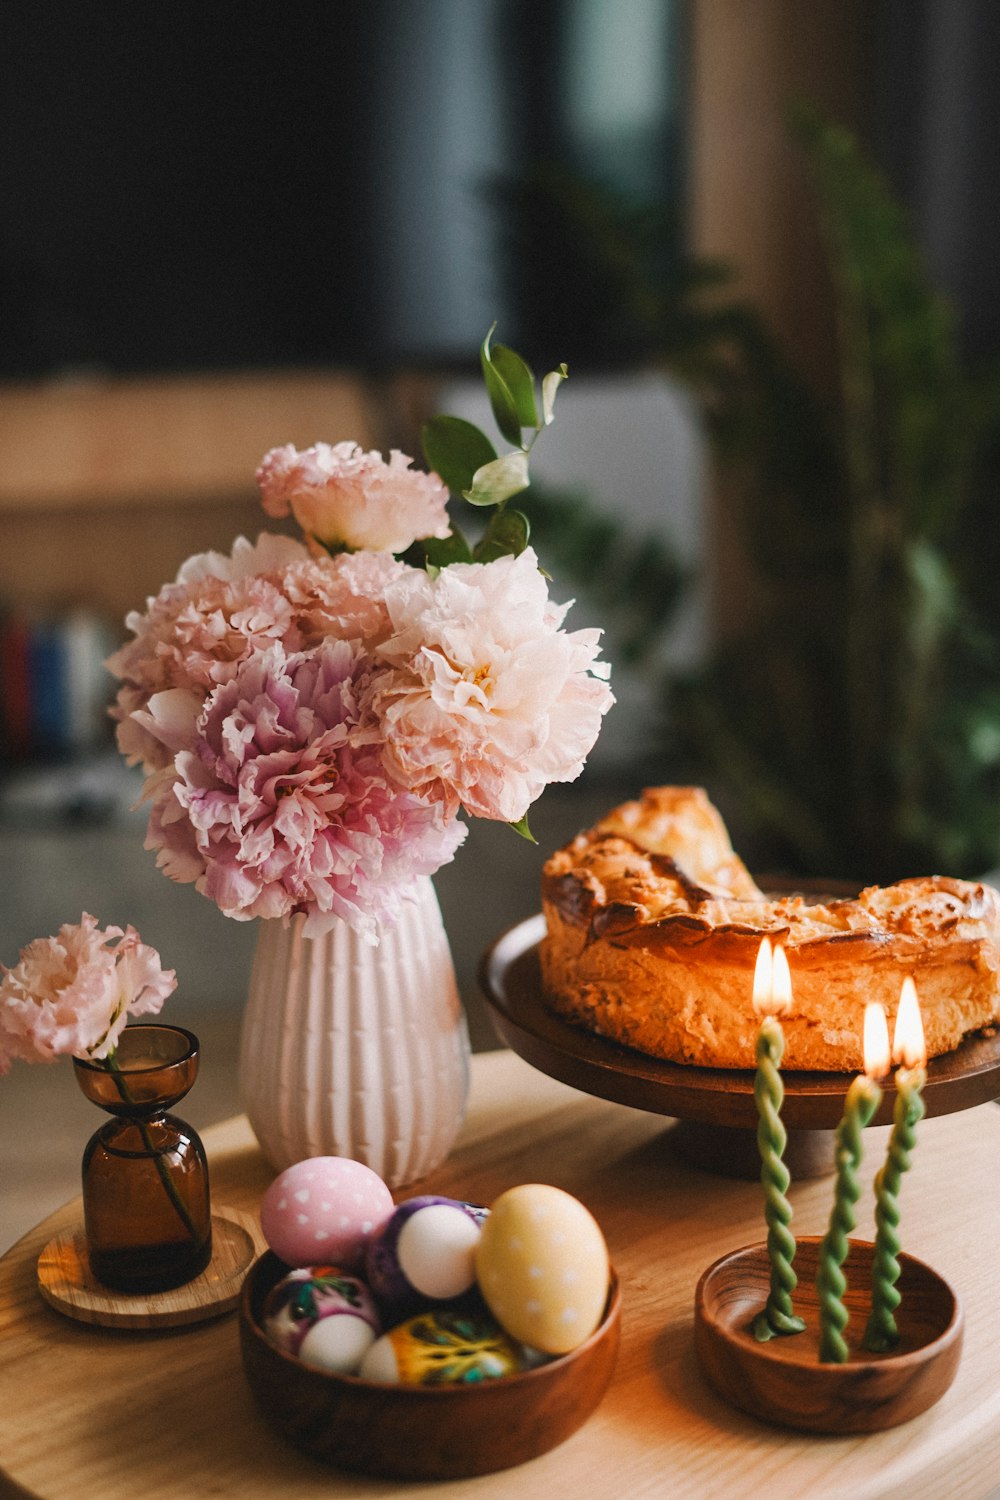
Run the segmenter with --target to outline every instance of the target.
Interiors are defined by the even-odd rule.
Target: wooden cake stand
[[[670,1132],[671,1143],[702,1168],[729,1176],[756,1177],[761,1169],[756,1144],[757,1114],[753,1091],[754,1071],[703,1068],[662,1061],[572,1025],[554,1013],[544,1004],[538,949],[544,930],[544,916],[539,914],[504,932],[483,955],[478,978],[495,1027],[502,1040],[537,1070],[592,1095],[676,1119],[681,1123]],[[834,1132],[853,1073],[782,1071],[785,1094],[782,1118],[789,1136],[784,1158],[794,1178],[820,1176],[832,1171]],[[972,1038],[950,1054],[930,1061],[923,1096],[928,1117],[975,1107],[1000,1095],[1000,1036]],[[882,1103],[871,1124],[890,1124],[896,1095],[891,1078],[884,1082]]]

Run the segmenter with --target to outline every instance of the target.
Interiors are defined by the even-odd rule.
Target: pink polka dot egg
[[[281,1172],[265,1192],[260,1207],[261,1229],[270,1248],[289,1267],[305,1267],[321,1261],[338,1265],[349,1272],[361,1269],[369,1238],[382,1227],[396,1207],[389,1188],[377,1174],[363,1164],[346,1157],[318,1156],[304,1159]]]

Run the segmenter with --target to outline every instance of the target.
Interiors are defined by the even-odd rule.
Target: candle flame
[[[783,948],[777,945],[772,948],[771,942],[766,936],[761,942],[756,961],[753,984],[753,1007],[758,1016],[770,1015],[775,1016],[785,1013],[791,1005],[791,982],[786,955]]]
[[[772,1011],[776,1014],[784,1014],[790,1009],[792,998],[791,978],[786,954],[783,946],[776,946],[773,955],[772,988]]]
[[[889,1074],[891,1059],[887,1021],[884,1008],[878,1002],[868,1002],[865,1007],[863,1045],[864,1057],[864,1070],[869,1078],[877,1079]]]
[[[753,982],[752,999],[754,1010],[758,1016],[769,1015],[773,983],[773,960],[770,940],[765,936],[761,941],[756,961]]]
[[[902,984],[893,1037],[893,1060],[908,1068],[923,1067],[926,1062],[926,1050],[922,1019],[914,982],[910,976],[906,976]]]

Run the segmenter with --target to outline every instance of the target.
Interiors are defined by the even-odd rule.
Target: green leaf
[[[469,563],[474,560],[472,551],[464,537],[458,532],[454,532],[444,539],[428,538],[422,542],[426,562],[430,567],[439,570],[453,563]]]
[[[423,424],[421,435],[424,455],[428,465],[453,493],[460,494],[473,486],[475,473],[496,458],[496,450],[486,435],[475,425],[460,418],[442,414],[433,417]]]
[[[481,345],[481,363],[487,392],[494,418],[500,431],[505,438],[520,448],[522,444],[521,424],[518,402],[505,377],[494,361],[489,345],[495,323]]]
[[[554,402],[558,388],[563,381],[568,378],[568,370],[566,364],[562,363],[557,370],[549,372],[543,379],[542,386],[543,421],[546,426],[552,423]]]
[[[495,511],[485,532],[474,548],[474,561],[485,563],[506,555],[519,556],[528,544],[530,529],[527,517],[519,510],[503,508]]]
[[[528,487],[529,482],[527,454],[519,450],[492,460],[476,471],[469,489],[462,491],[464,498],[474,505],[485,506],[500,504]]]
[[[512,828],[516,833],[530,843],[537,844],[537,841],[530,829],[527,814],[517,822],[510,822],[508,826]]]
[[[523,358],[507,346],[497,345],[492,351],[491,357],[493,366],[504,382],[512,397],[520,425],[537,429],[540,425],[535,396],[535,385],[533,372]]]

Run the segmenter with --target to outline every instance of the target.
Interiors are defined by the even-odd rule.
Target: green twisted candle
[[[910,1166],[909,1153],[914,1149],[916,1138],[915,1127],[924,1114],[925,1108],[921,1093],[926,1077],[923,1067],[911,1070],[900,1069],[896,1076],[897,1095],[894,1107],[894,1120],[885,1163],[874,1178],[876,1235],[872,1274],[872,1308],[863,1340],[864,1349],[874,1352],[884,1352],[894,1347],[899,1337],[894,1313],[902,1299],[896,1286],[900,1273],[898,1257],[901,1248],[898,1232],[900,1217],[898,1198],[902,1175]]]
[[[820,1323],[819,1357],[821,1362],[846,1362],[848,1349],[844,1336],[848,1315],[843,1299],[846,1288],[846,1279],[841,1268],[848,1252],[848,1236],[855,1226],[854,1206],[861,1192],[856,1173],[862,1157],[862,1133],[877,1109],[881,1099],[881,1090],[875,1080],[862,1073],[853,1080],[846,1096],[843,1114],[836,1132],[836,1170],[834,1203],[827,1232],[820,1245],[816,1285],[819,1299]]]
[[[790,1179],[783,1157],[787,1137],[780,1115],[784,1092],[779,1069],[784,1050],[784,1035],[776,1016],[766,1014],[761,1021],[756,1042],[756,1073],[754,1090],[759,1119],[757,1137],[761,1161],[761,1180],[765,1195],[765,1216],[768,1228],[767,1247],[770,1264],[770,1290],[765,1308],[754,1319],[753,1330],[756,1339],[763,1342],[778,1334],[791,1334],[804,1330],[804,1321],[793,1312],[792,1295],[798,1281],[792,1265],[797,1245],[789,1227],[793,1212],[786,1195]]]

